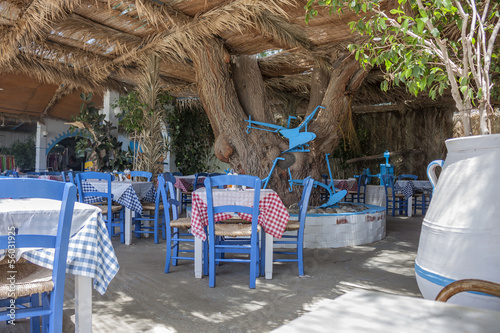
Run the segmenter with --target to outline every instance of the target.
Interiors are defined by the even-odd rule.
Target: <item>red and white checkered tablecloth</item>
[[[260,194],[258,223],[262,226],[265,232],[280,240],[284,232],[290,216],[284,204],[277,194],[273,190],[267,189],[263,189]],[[204,228],[208,223],[207,201],[205,188],[201,188],[192,193],[191,226],[191,233],[195,236],[204,240],[206,239]],[[214,196],[215,206],[230,204],[246,205],[250,206],[253,200],[254,191],[250,189],[239,191],[234,191],[223,189],[214,189]],[[215,216],[215,221],[221,221],[229,218],[233,215],[229,213],[220,213]],[[251,216],[247,214],[239,214],[240,218],[251,221]]]
[[[194,175],[192,176],[176,176],[176,182],[174,186],[184,192],[191,192],[193,189],[194,182],[195,180]],[[205,177],[200,177],[198,180],[199,183],[204,181]]]
[[[355,180],[334,180],[334,185],[337,190],[344,190],[357,192],[357,181]]]

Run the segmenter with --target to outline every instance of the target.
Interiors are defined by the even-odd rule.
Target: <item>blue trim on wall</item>
[[[64,139],[70,137],[80,136],[84,136],[82,132],[79,130],[71,130],[73,131],[68,130],[68,131],[62,133],[55,137],[49,144],[46,150],[46,156],[48,156],[48,154],[55,145]]]
[[[428,271],[422,268],[415,262],[415,271],[417,275],[426,280],[434,284],[444,287],[457,280],[450,279]],[[485,296],[496,297],[496,296],[474,291],[467,291],[467,293],[471,293],[473,294]]]

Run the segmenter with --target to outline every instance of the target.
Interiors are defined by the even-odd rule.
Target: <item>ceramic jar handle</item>
[[[437,167],[443,167],[445,161],[443,160],[435,160],[430,163],[429,164],[427,168],[427,175],[432,185],[433,189],[434,189],[437,183],[437,179],[436,170]]]

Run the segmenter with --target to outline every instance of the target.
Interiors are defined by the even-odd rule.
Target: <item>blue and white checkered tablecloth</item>
[[[66,272],[70,274],[79,275],[93,278],[93,283],[94,287],[99,293],[104,294],[110,282],[118,272],[119,266],[112,244],[109,238],[106,226],[99,209],[92,206],[76,203],[75,210],[80,209],[79,214],[80,218],[85,213],[87,217],[80,230],[70,237],[67,260]],[[53,264],[54,249],[46,249],[30,250],[18,249],[21,253],[21,257],[33,263],[52,270]],[[40,209],[39,213],[33,213],[33,219],[39,215],[41,219],[46,212]],[[0,261],[5,255],[4,250],[0,252]],[[10,215],[15,217],[15,213]]]
[[[143,209],[140,199],[137,194],[131,183],[126,190],[118,198],[114,195],[112,200],[137,213],[141,214]],[[102,191],[102,189],[98,189],[92,184],[85,181],[81,183],[83,192],[96,191]],[[145,194],[144,200],[151,202],[154,202],[156,192],[154,186],[151,186],[150,190]],[[101,201],[101,197],[88,197],[84,199],[86,203],[93,203]],[[113,182],[112,184],[112,193],[113,191]]]
[[[405,200],[414,195],[415,191],[422,191],[426,192],[427,191],[432,190],[432,188],[429,181],[415,181],[409,180],[407,181],[397,181],[395,185],[395,191],[401,192],[404,196]]]

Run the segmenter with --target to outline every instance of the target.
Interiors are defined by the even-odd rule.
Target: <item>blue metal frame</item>
[[[325,154],[325,159],[326,159],[330,177],[331,180],[330,184],[325,184],[319,181],[314,180],[314,188],[318,187],[318,186],[322,187],[327,190],[329,194],[329,198],[327,202],[318,208],[326,208],[334,206],[347,195],[347,191],[343,190],[336,192],[334,185],[331,169],[328,157],[331,154]],[[293,185],[303,185],[304,180],[293,179],[290,168],[288,168],[289,178],[289,191],[292,192],[293,190]]]
[[[255,121],[251,120],[251,115],[247,121],[249,124],[247,127],[247,133],[250,133],[251,128],[276,133],[285,138],[289,139],[289,148],[281,153],[290,152],[309,152],[310,150],[305,148],[310,145],[306,144],[316,138],[316,134],[307,131],[307,125],[313,118],[319,108],[326,109],[321,106],[317,106],[304,120],[298,127],[289,129],[291,118],[297,118],[292,116],[288,120],[287,128],[274,124]],[[261,127],[251,126],[253,125],[257,125]],[[300,131],[304,129],[303,133]]]

